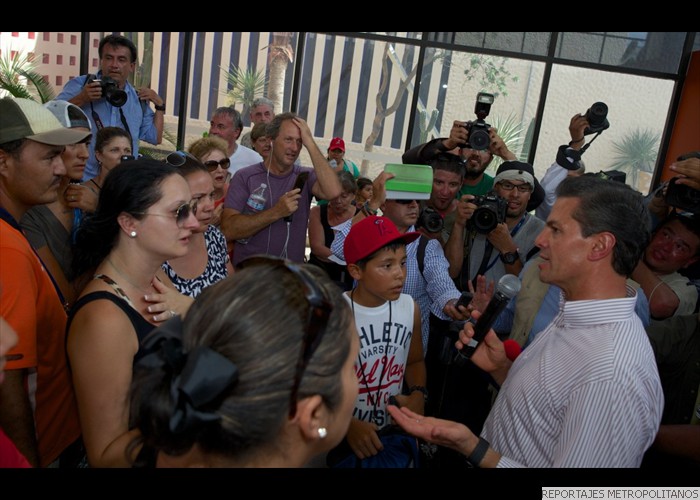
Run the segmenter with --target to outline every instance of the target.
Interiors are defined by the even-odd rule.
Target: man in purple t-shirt
[[[272,141],[272,148],[267,166],[264,162],[243,168],[236,172],[231,180],[224,204],[221,227],[228,241],[245,239],[248,243],[235,245],[233,255],[233,266],[247,257],[258,254],[266,254],[287,258],[296,262],[304,262],[306,236],[312,195],[319,199],[332,199],[340,195],[341,187],[337,176],[316,144],[306,121],[293,113],[277,114],[267,128]],[[251,193],[259,188],[261,184],[266,184],[264,209],[258,213],[244,214],[246,203]],[[306,147],[314,168],[295,165],[300,153],[302,145]],[[295,181],[301,172],[308,172],[308,178],[302,189],[295,188]]]

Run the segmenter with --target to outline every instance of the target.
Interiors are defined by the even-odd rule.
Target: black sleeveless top
[[[69,314],[66,329],[68,333],[73,318],[80,308],[87,304],[96,300],[109,300],[119,307],[128,317],[136,333],[140,346],[144,339],[156,326],[146,320],[132,307],[123,299],[107,291],[96,291],[86,295],[77,300],[71,309]],[[140,348],[134,357],[134,364],[144,355],[147,354]]]

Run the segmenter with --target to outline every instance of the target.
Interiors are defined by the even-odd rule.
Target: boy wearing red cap
[[[344,442],[340,446],[347,444],[360,460],[381,453],[383,446],[377,432],[391,423],[386,407],[392,395],[401,406],[406,406],[421,414],[424,412],[426,375],[422,352],[420,310],[411,296],[401,292],[406,278],[406,245],[420,236],[418,232],[400,233],[392,221],[385,217],[370,216],[353,225],[344,243],[344,250],[348,271],[357,282],[357,287],[343,295],[352,307],[360,342],[360,349],[356,367],[359,384],[359,391],[353,412],[353,418]],[[404,392],[404,383],[408,390]]]

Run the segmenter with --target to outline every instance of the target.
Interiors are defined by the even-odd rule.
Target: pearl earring
[[[135,238],[137,235],[136,231],[131,231],[129,234],[129,235],[131,238]]]
[[[319,438],[322,439],[326,438],[327,434],[327,429],[324,427],[319,427],[317,431],[318,433]]]

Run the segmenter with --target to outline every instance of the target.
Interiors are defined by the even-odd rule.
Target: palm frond
[[[227,83],[230,88],[226,93],[230,105],[234,105],[240,102],[243,106],[244,110],[250,107],[255,99],[263,95],[266,89],[268,81],[263,70],[257,71],[253,69],[248,69],[244,70],[239,67],[232,64],[228,70],[221,68],[225,74]]]
[[[612,142],[613,150],[616,154],[609,168],[614,169],[620,169],[631,168],[647,172],[653,172],[653,168],[658,155],[658,149],[660,141],[660,134],[647,129],[635,129],[626,134],[619,142]]]
[[[53,88],[36,69],[34,62],[30,59],[28,55],[19,52],[12,54],[7,52],[0,57],[0,91],[15,97],[37,100],[43,103],[53,99],[56,94]]]

